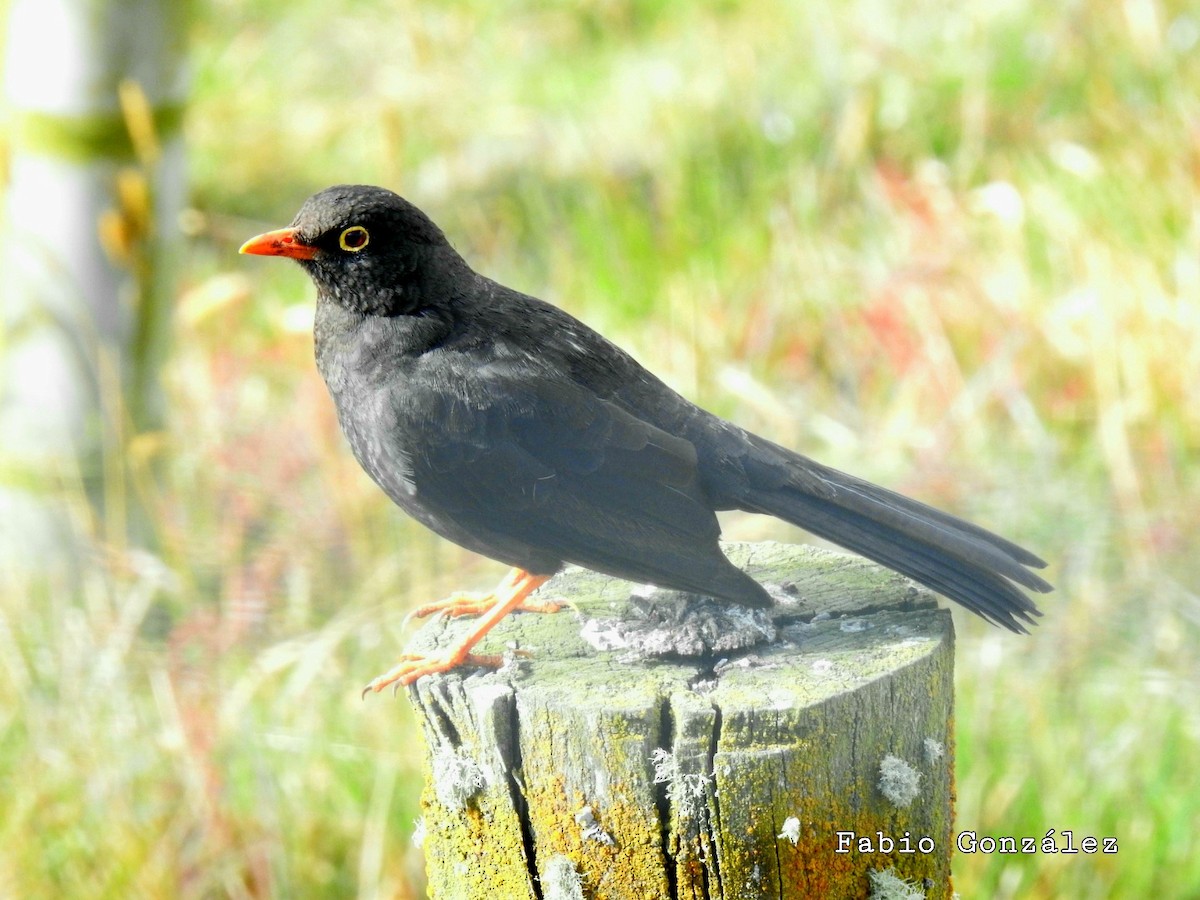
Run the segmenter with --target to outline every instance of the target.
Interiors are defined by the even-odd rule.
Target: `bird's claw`
[[[440,618],[443,613],[441,610],[429,610],[428,605],[410,611],[403,617],[401,624],[401,629],[407,629],[414,619],[424,618],[432,614],[437,613],[435,618]]]
[[[452,618],[468,615],[480,615],[495,604],[495,596],[490,593],[460,592],[435,602],[425,604],[410,611],[402,620],[402,628],[408,626],[413,619],[425,618],[436,613]]]
[[[368,693],[377,693],[392,685],[394,694],[403,686],[411,685],[421,677],[446,672],[463,665],[497,669],[504,665],[505,661],[503,655],[458,654],[450,653],[441,655],[403,654],[398,664],[366,685],[360,695],[364,700]]]

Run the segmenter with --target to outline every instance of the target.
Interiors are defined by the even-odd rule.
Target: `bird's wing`
[[[768,602],[756,584],[729,564],[717,546],[720,529],[713,509],[698,482],[696,451],[690,442],[659,429],[573,381],[548,375],[534,376],[499,366],[484,366],[450,391],[445,383],[411,386],[402,401],[405,432],[421,439],[408,447],[407,466],[417,502],[472,536],[517,541],[564,560],[623,577],[753,603]]]

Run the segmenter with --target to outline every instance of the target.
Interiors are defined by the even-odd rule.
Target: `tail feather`
[[[743,508],[776,516],[908,576],[968,608],[989,621],[1023,634],[1041,612],[1017,584],[1038,592],[1049,592],[1053,587],[1026,567],[1044,567],[1043,561],[1030,552],[982,528],[888,490],[805,460],[806,475],[818,469],[826,488],[816,493],[794,484],[766,490],[750,489],[743,498]]]
[[[982,527],[895,492],[823,465],[820,469],[826,483],[839,492],[843,491],[861,496],[868,508],[886,511],[890,508],[898,513],[907,513],[915,519],[942,526],[949,532],[965,537],[969,536],[999,551],[1007,558],[1021,567],[1030,566],[1043,569],[1047,562],[1026,549]],[[1023,568],[1017,568],[1024,575],[1043,585],[1039,587],[1032,582],[1026,585],[1037,590],[1048,590],[1049,585],[1032,573]]]

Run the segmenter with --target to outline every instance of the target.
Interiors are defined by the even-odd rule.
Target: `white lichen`
[[[919,785],[921,773],[904,760],[889,753],[883,759],[880,765],[880,776],[878,784],[881,793],[897,808],[908,808],[919,793]]]
[[[869,873],[870,885],[869,900],[923,900],[925,893],[912,882],[902,879],[896,872],[894,868],[889,868],[885,870],[874,870]]]
[[[653,780],[655,784],[672,782],[678,776],[678,764],[674,754],[663,748],[655,748],[652,753],[651,760],[654,766]]]
[[[478,763],[462,750],[445,748],[436,753],[431,760],[432,779],[435,793],[440,803],[452,812],[460,812],[464,810],[469,800],[483,788],[487,782],[484,770]]]
[[[704,773],[682,773],[675,755],[662,748],[656,748],[652,754],[651,760],[654,766],[653,781],[657,784],[668,783],[668,798],[683,816],[695,816],[699,812],[699,808],[713,779]]]

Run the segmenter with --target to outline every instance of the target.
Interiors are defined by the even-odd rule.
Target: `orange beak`
[[[264,233],[252,238],[241,246],[238,253],[269,256],[281,256],[301,260],[311,259],[319,252],[316,247],[301,241],[298,237],[294,228],[289,227]]]

